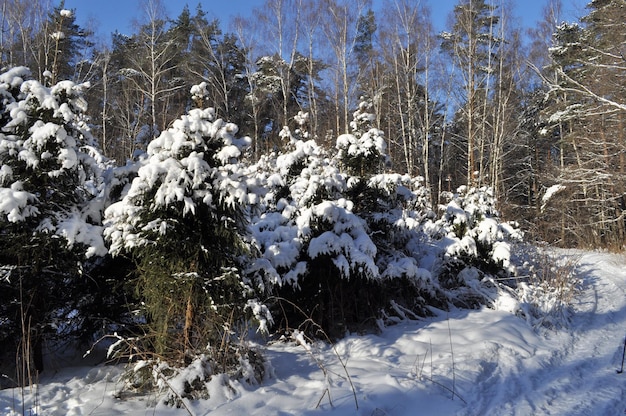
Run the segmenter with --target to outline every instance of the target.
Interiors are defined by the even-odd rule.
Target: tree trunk
[[[185,316],[185,321],[183,333],[184,337],[183,353],[189,349],[192,349],[193,345],[192,344],[193,329],[194,315],[195,312],[193,306],[193,287],[188,295]]]

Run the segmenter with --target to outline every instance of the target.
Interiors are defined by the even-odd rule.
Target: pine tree
[[[54,84],[59,80],[76,80],[84,63],[80,61],[88,55],[88,50],[94,45],[90,39],[93,33],[79,26],[76,22],[75,11],[64,9],[64,1],[61,1],[58,7],[54,8],[48,17],[49,21],[45,27],[49,30],[41,35],[50,37],[53,43],[52,48],[46,52],[45,60],[46,64],[44,69],[50,72],[50,76],[49,83]]]

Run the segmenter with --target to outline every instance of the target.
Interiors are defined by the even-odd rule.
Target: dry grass
[[[580,280],[577,276],[577,268],[582,255],[567,253],[555,253],[542,251],[535,256],[533,264],[530,268],[526,281],[521,283],[518,288],[520,300],[527,315],[532,319],[534,324],[546,327],[560,327],[566,324],[569,319],[571,311],[571,306],[580,289]]]

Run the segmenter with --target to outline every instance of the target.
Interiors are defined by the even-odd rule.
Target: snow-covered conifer
[[[459,301],[462,306],[478,301],[488,302],[495,299],[497,286],[492,277],[508,277],[514,274],[516,270],[511,258],[512,244],[521,241],[523,235],[516,225],[501,221],[500,215],[495,206],[496,202],[492,190],[488,188],[469,188],[462,186],[443,208],[442,215],[434,224],[430,236],[438,245],[441,251],[440,256],[439,276],[442,286],[449,290],[449,295],[453,301]]]
[[[2,325],[14,326],[5,333],[17,334],[20,318],[15,314],[26,313],[31,321],[32,329],[38,333],[35,342],[35,353],[39,354],[37,343],[41,342],[42,328],[51,324],[52,317],[61,318],[67,313],[75,313],[76,304],[81,300],[81,260],[106,254],[100,226],[103,189],[103,172],[104,160],[96,148],[85,119],[86,102],[82,94],[86,86],[63,80],[49,88],[32,79],[27,68],[17,67],[0,74],[0,118],[2,122],[0,133],[0,224],[3,231],[0,240],[0,264],[16,266],[19,270],[2,283],[7,287],[2,290],[3,307],[8,318]],[[29,296],[29,309],[20,312],[15,302],[20,296]],[[35,358],[35,366],[41,368],[40,356]]]
[[[383,132],[372,125],[376,117],[369,112],[371,105],[368,101],[362,101],[353,115],[353,121],[349,124],[353,133],[342,134],[337,138],[336,147],[339,151],[337,157],[341,162],[344,169],[349,173],[358,176],[368,176],[379,172],[388,160]]]
[[[251,225],[252,234],[260,254],[251,272],[257,284],[296,303],[304,310],[313,311],[316,305],[325,305],[315,310],[316,318],[327,330],[338,336],[337,330],[360,319],[355,316],[340,317],[342,308],[351,309],[351,305],[342,305],[336,298],[358,282],[374,282],[380,278],[380,272],[375,264],[376,248],[369,236],[365,221],[353,212],[353,203],[344,197],[347,187],[345,179],[336,165],[336,161],[312,140],[303,140],[289,135],[290,143],[285,152],[273,157],[262,158],[254,169],[256,174],[265,182],[266,192]],[[292,317],[294,323],[307,318],[296,312]],[[307,118],[301,113],[298,118],[302,128]],[[357,297],[352,298],[358,302],[364,300]]]
[[[191,110],[150,143],[135,177],[120,201],[106,209],[105,234],[111,245],[110,250],[115,256],[126,252],[136,261],[138,269],[136,287],[144,304],[150,329],[150,350],[177,359],[187,359],[201,352],[218,353],[211,348],[218,347],[220,341],[229,337],[226,327],[242,317],[248,290],[240,275],[240,257],[246,253],[244,207],[249,201],[246,180],[238,160],[250,139],[237,137],[237,126],[216,118],[213,108]]]

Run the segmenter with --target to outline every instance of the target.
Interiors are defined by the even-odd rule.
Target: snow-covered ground
[[[577,272],[582,282],[581,291],[574,302],[571,320],[565,327],[554,329],[532,328],[527,321],[500,309],[459,310],[416,322],[406,321],[386,329],[380,335],[350,336],[333,346],[277,343],[264,347],[274,372],[260,386],[252,386],[214,376],[209,387],[210,399],[185,403],[187,408],[177,409],[158,404],[160,395],[115,397],[119,389],[118,375],[124,370],[115,366],[80,366],[61,368],[53,375],[43,377],[36,389],[0,391],[0,415],[206,415],[355,415],[372,416],[395,415],[623,415],[626,409],[626,372],[619,375],[626,332],[626,257],[614,254],[586,252],[573,254],[579,258]]]

